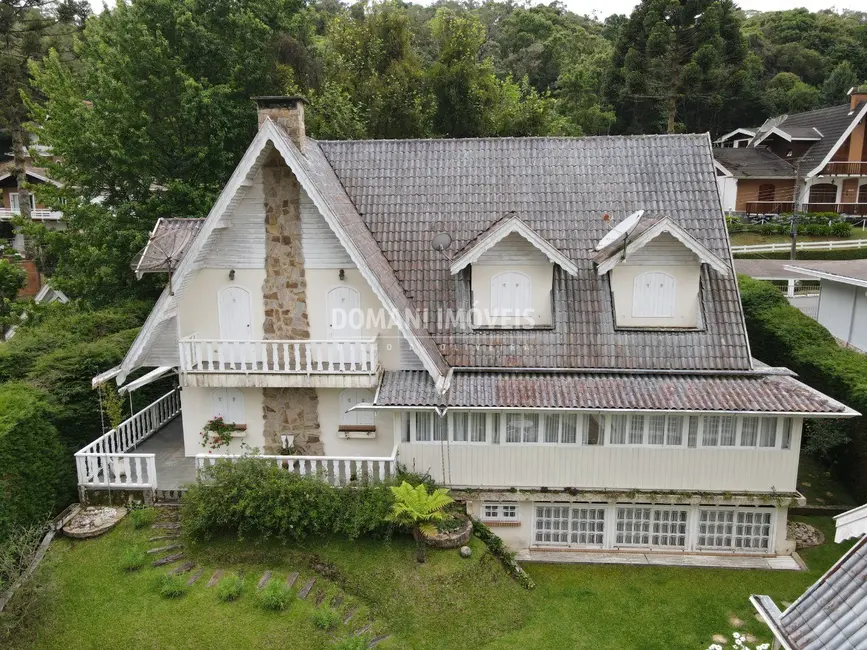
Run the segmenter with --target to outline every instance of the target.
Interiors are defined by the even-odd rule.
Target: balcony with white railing
[[[183,385],[209,387],[347,387],[370,388],[377,384],[380,367],[378,356],[378,342],[376,338],[339,340],[233,340],[203,339],[194,334],[180,340],[179,358]]]
[[[45,209],[31,209],[30,215],[31,219],[38,221],[56,221],[61,219],[63,215],[62,211],[57,211]],[[20,210],[14,210],[6,208],[0,208],[0,221],[9,221],[13,218],[21,215]]]

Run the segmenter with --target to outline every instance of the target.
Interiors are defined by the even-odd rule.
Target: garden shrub
[[[174,575],[164,574],[160,576],[158,584],[158,589],[161,596],[165,598],[178,598],[184,595],[188,589],[186,582],[186,577],[182,575]]]
[[[315,477],[299,476],[269,462],[249,456],[235,462],[221,461],[205,470],[201,482],[191,486],[184,498],[181,508],[184,534],[194,541],[206,540],[216,534],[229,533],[242,538],[248,535],[273,536],[296,541],[333,534],[352,539],[365,535],[385,536],[391,528],[384,522],[394,500],[387,484],[377,483],[335,489]]]
[[[797,373],[801,381],[862,413],[867,413],[867,356],[854,350],[842,348],[823,326],[794,307],[769,283],[739,275],[740,291],[752,352],[755,357],[770,365],[787,367]],[[831,463],[832,469],[854,494],[862,499],[867,498],[867,427],[862,417],[844,420],[823,420],[821,424],[811,423],[806,427],[803,450]]]
[[[0,541],[4,540],[18,527],[44,522],[56,508],[64,485],[70,481],[71,476],[65,468],[65,453],[55,428],[51,423],[52,412],[44,396],[40,391],[21,383],[0,384]]]
[[[473,529],[474,535],[480,539],[486,546],[493,556],[500,560],[510,575],[526,589],[530,590],[535,588],[535,583],[514,558],[514,553],[510,551],[500,537],[495,534],[483,523],[473,517]]]
[[[340,616],[339,612],[327,606],[321,606],[313,613],[313,620],[314,626],[321,630],[328,631],[336,629],[340,623]]]
[[[241,595],[243,588],[243,580],[238,574],[230,574],[221,578],[217,584],[216,594],[219,600],[225,602],[231,602],[237,600]]]
[[[290,606],[292,598],[292,592],[290,588],[282,582],[274,580],[268,583],[262,590],[260,594],[260,601],[264,609],[272,611],[284,611]]]
[[[156,510],[151,507],[133,507],[130,512],[130,518],[134,529],[139,529],[144,528],[152,524],[156,518]]]
[[[120,566],[123,571],[130,572],[135,571],[143,567],[147,561],[147,554],[143,549],[133,546],[124,550],[121,556]]]

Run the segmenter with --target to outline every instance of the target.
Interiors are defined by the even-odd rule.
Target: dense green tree
[[[771,79],[767,86],[767,95],[773,109],[774,114],[793,113],[811,110],[819,106],[821,99],[820,90],[803,82],[797,75],[787,72],[781,72]]]
[[[830,106],[848,102],[847,94],[849,90],[858,84],[858,78],[852,65],[848,61],[844,61],[837,65],[831,73],[824,81],[822,88],[822,92],[825,104]]]

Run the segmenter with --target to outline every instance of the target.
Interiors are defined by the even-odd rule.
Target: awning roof
[[[597,372],[494,372],[454,371],[448,392],[440,396],[426,373],[419,371],[385,371],[373,407],[393,407],[455,409],[543,409],[659,411],[801,414],[813,417],[853,417],[859,413],[775,369],[737,375],[654,374]]]
[[[161,366],[149,372],[119,389],[119,393],[123,394],[134,391],[158,380],[174,369],[170,366]]]
[[[853,537],[859,537],[863,535],[867,535],[867,504],[865,504],[834,517],[836,526],[835,542],[838,543]]]

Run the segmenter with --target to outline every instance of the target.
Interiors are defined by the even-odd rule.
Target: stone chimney
[[[867,101],[867,83],[854,87],[849,91],[850,101],[850,110],[854,110],[859,103]]]
[[[305,137],[304,110],[305,98],[298,96],[259,96],[251,98],[256,102],[258,113],[258,126],[261,127],[266,117],[270,119],[285,130],[297,147],[303,152]]]

